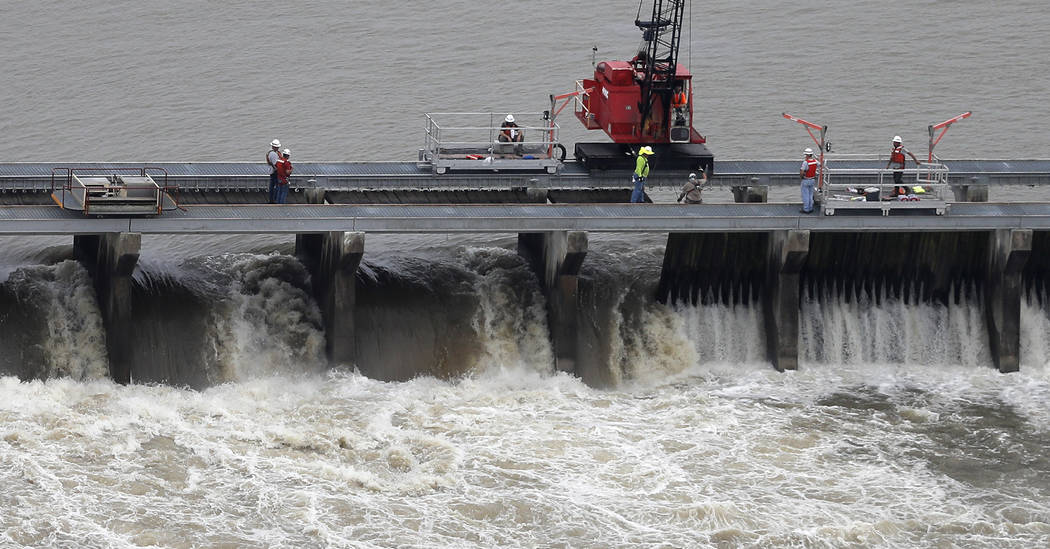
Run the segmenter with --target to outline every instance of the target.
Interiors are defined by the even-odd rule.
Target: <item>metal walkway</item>
[[[414,162],[297,162],[291,185],[301,188],[313,185],[330,190],[449,189],[505,188],[527,186],[558,188],[602,188],[630,186],[629,173],[612,171],[590,174],[580,163],[565,162],[559,174],[483,171],[437,175]],[[0,163],[0,192],[50,192],[53,168],[65,168],[98,170],[140,168],[146,165],[166,170],[171,185],[177,185],[181,191],[258,191],[267,189],[269,169],[264,163],[229,162],[173,163],[169,162],[123,163]],[[954,182],[974,182],[996,184],[1050,184],[1050,160],[946,160]],[[771,160],[739,161],[722,160],[715,163],[714,185],[798,185],[798,160]],[[684,180],[681,172],[662,172],[656,164],[649,182],[651,186],[680,186]],[[881,168],[877,162],[838,162],[838,166],[844,168],[871,169]]]
[[[134,232],[146,234],[305,233],[331,231],[358,231],[382,233],[502,233],[574,230],[600,232],[738,232],[799,229],[825,232],[886,231],[961,231],[1027,228],[1050,231],[1050,203],[956,203],[951,206],[950,215],[938,216],[923,212],[907,212],[915,215],[801,215],[793,204],[715,204],[693,205],[662,204],[488,205],[205,205],[197,205],[151,218],[92,218],[53,206],[0,206],[0,235],[53,235]]]

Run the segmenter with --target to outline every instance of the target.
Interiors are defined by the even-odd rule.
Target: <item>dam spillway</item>
[[[762,307],[767,360],[779,370],[798,368],[801,301],[821,287],[878,300],[888,296],[944,303],[958,299],[959,291],[979,293],[992,361],[1001,372],[1016,371],[1020,363],[1020,308],[1025,288],[1045,286],[1044,250],[1050,234],[1050,203],[953,202],[949,215],[926,214],[801,216],[795,203],[761,203],[769,186],[794,184],[787,163],[741,164],[717,177],[725,180],[739,203],[689,205],[667,204],[624,204],[625,174],[578,174],[572,166],[561,174],[482,174],[432,176],[402,162],[368,175],[365,165],[302,165],[295,205],[256,204],[265,195],[266,169],[255,164],[168,165],[184,208],[152,217],[92,217],[64,210],[36,199],[47,195],[40,180],[52,165],[2,165],[0,235],[72,235],[76,258],[89,268],[107,332],[118,335],[134,331],[135,311],[130,297],[143,235],[184,234],[296,234],[295,254],[308,271],[327,337],[325,354],[332,363],[353,363],[356,358],[354,309],[358,300],[358,270],[369,233],[518,233],[518,251],[532,267],[546,302],[548,326],[556,368],[586,376],[595,369],[586,351],[607,335],[588,327],[586,302],[594,292],[586,275],[589,233],[666,233],[667,245],[653,300],[663,303],[743,302]],[[980,163],[956,184],[978,201],[988,194],[970,190],[991,184],[1034,184],[1049,176],[1038,161]],[[124,382],[143,377],[134,371],[138,351],[132,338],[110,337],[106,340],[112,378]],[[653,185],[676,186],[682,174],[670,174]]]

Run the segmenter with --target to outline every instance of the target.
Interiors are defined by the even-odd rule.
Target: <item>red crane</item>
[[[701,166],[710,173],[713,163],[713,156],[704,144],[706,140],[693,126],[693,97],[692,76],[686,68],[677,63],[682,34],[686,0],[653,0],[651,12],[643,18],[642,0],[634,24],[641,30],[643,41],[636,55],[628,61],[602,61],[596,64],[593,79],[578,80],[576,92],[555,97],[551,100],[575,98],[575,114],[587,129],[605,131],[614,143],[577,143],[575,149],[575,157],[590,168],[628,167],[634,164],[631,157],[640,146],[651,145],[657,153],[653,163],[663,169],[694,170]]]

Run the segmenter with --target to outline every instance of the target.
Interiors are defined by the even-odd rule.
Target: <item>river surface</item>
[[[542,291],[515,249],[514,235],[369,236],[358,282],[361,363],[328,369],[323,363],[324,331],[289,237],[146,237],[134,281],[143,381],[126,387],[108,381],[104,330],[90,280],[63,238],[35,237],[0,242],[0,547],[959,547],[1022,548],[1050,546],[1050,318],[1045,287],[1030,287],[1022,309],[1022,372],[1001,376],[991,367],[981,297],[969,291],[958,303],[923,303],[903,297],[874,302],[816,287],[803,294],[799,372],[778,374],[764,361],[762,308],[755,304],[660,305],[651,301],[665,243],[657,236],[594,235],[583,272],[596,288],[594,329],[605,335],[601,383],[554,373]],[[594,45],[600,60],[630,58],[640,42],[634,2],[305,2],[301,3],[116,1],[93,3],[44,1],[3,3],[3,161],[260,161],[276,136],[301,160],[413,160],[422,144],[423,112],[537,112],[590,73]],[[794,158],[809,143],[803,128],[780,117],[782,111],[827,125],[838,153],[884,153],[895,134],[917,154],[925,153],[928,125],[971,110],[936,149],[943,158],[1047,158],[1049,12],[1043,2],[924,1],[895,3],[754,0],[694,4],[681,58],[696,76],[697,126],[718,158]],[[602,140],[564,117],[563,141]]]

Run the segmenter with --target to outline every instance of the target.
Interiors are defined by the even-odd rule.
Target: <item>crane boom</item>
[[[684,12],[685,0],[654,0],[650,20],[635,19],[635,25],[642,30],[645,46],[633,60],[634,67],[638,74],[643,75],[641,83],[641,99],[639,107],[643,128],[649,121],[654,109],[654,103],[657,97],[661,98],[661,105],[669,108],[676,81],[677,63]]]

